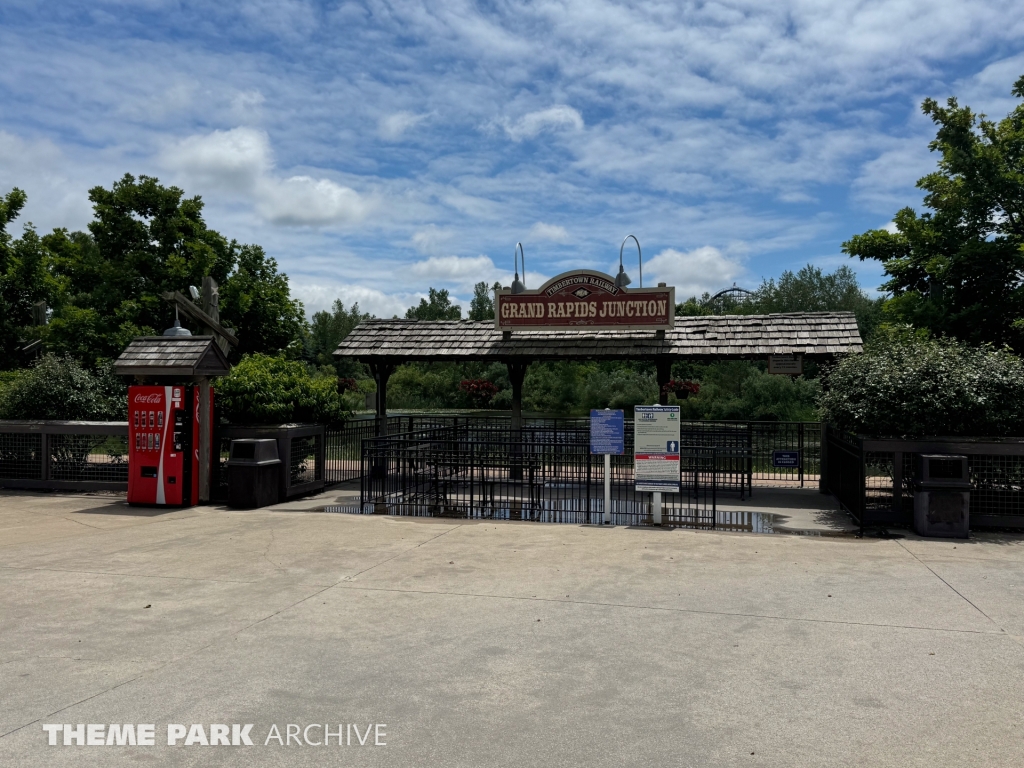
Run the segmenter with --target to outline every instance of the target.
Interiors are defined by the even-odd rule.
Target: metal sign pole
[[[602,523],[608,525],[612,524],[611,505],[611,455],[622,455],[624,451],[624,412],[620,410],[602,409],[592,409],[591,413],[590,430],[590,455],[600,454],[604,455],[604,502]],[[589,484],[588,486],[588,509],[589,507]]]
[[[652,493],[652,523],[655,525],[662,525],[662,493],[657,491]]]
[[[611,455],[605,452],[604,457],[604,511],[603,520],[604,524],[612,524],[611,514]]]

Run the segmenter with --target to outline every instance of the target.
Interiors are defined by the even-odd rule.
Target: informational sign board
[[[768,362],[768,374],[794,375],[799,375],[803,373],[802,360],[802,355],[769,355]]]
[[[624,453],[624,412],[620,410],[605,409],[601,410],[593,409],[591,413],[590,422],[590,452],[595,455],[602,454],[620,455]]]
[[[801,467],[800,451],[794,450],[774,450],[772,453],[772,463],[774,468],[797,468]]]
[[[634,407],[634,469],[636,490],[672,493],[679,493],[680,487],[680,406],[647,405]]]
[[[572,328],[589,329],[625,329],[666,330],[674,327],[675,307],[675,287],[635,288],[618,288],[612,277],[603,273],[586,270],[576,270],[553,277],[539,289],[512,294],[510,288],[496,291],[495,321],[496,329],[504,331],[512,330],[537,331]]]

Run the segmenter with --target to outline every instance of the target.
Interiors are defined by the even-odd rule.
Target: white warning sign
[[[639,491],[653,491],[667,493],[679,493],[680,487],[680,406],[634,406],[634,463],[635,489]]]

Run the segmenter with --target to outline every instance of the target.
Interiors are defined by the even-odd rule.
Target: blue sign
[[[782,450],[776,450],[772,452],[772,463],[774,468],[798,468],[801,466],[800,451]]]
[[[609,454],[620,455],[624,453],[624,414],[623,410],[595,409],[591,411],[590,429],[591,454]]]
[[[679,441],[667,441],[667,453],[674,454],[679,452]]]

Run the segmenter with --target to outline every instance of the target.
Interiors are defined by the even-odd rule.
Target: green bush
[[[9,419],[70,420],[125,420],[127,416],[126,386],[113,372],[110,364],[103,364],[94,372],[88,370],[73,358],[46,354],[33,367],[19,371],[7,379],[0,394],[0,418]]]
[[[985,347],[974,347],[953,340],[929,339],[904,329],[882,329],[861,355],[847,357],[827,371],[825,386],[820,403],[823,418],[831,424],[851,432],[874,436],[1024,436],[1024,363],[1008,351]]]
[[[246,356],[231,370],[230,374],[216,383],[216,401],[218,414],[233,424],[272,424],[297,422],[336,423],[343,421],[348,412],[342,397],[337,390],[337,380],[335,376],[312,370],[300,362],[257,353]]]
[[[732,361],[707,365],[700,375],[700,393],[679,402],[683,417],[693,419],[787,421],[817,420],[818,416],[815,405],[819,390],[818,381],[811,379],[769,374],[754,363],[743,361]]]
[[[583,414],[587,413],[591,409],[622,409],[631,416],[634,405],[647,404],[656,404],[658,400],[658,390],[656,376],[652,373],[641,372],[627,367],[620,367],[609,370],[594,370],[588,375],[582,388]]]

